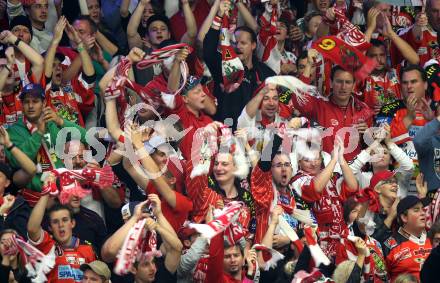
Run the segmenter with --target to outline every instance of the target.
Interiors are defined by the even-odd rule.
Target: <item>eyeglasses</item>
[[[284,163],[277,163],[273,165],[272,166],[272,167],[279,168],[285,167],[287,168],[291,167],[291,163],[290,162],[286,162]]]

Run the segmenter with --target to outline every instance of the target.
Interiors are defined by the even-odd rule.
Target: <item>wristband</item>
[[[12,144],[8,147],[7,148],[8,151],[10,151],[15,147],[17,146],[13,143],[10,143]]]
[[[18,46],[21,41],[20,37],[19,39],[18,37],[17,39],[14,43],[14,45],[18,47]]]
[[[76,50],[80,53],[85,50],[84,46],[81,44],[79,44],[76,49],[78,49]]]
[[[6,68],[10,74],[12,72],[10,68],[10,67],[7,66],[9,65],[4,65],[4,68]]]

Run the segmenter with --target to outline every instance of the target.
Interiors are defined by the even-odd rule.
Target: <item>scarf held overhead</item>
[[[333,62],[334,64],[339,65],[345,70],[353,74],[358,80],[363,80],[373,71],[377,64],[375,60],[364,55],[360,50],[335,36],[325,36],[314,42],[313,41],[312,47],[322,54],[323,57]]]

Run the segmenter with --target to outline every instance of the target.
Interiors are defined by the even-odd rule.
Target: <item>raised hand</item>
[[[15,63],[15,52],[13,47],[11,46],[7,48],[6,47],[5,54],[6,58],[8,63],[9,64],[11,65]]]
[[[12,144],[11,143],[8,132],[6,130],[2,125],[0,128],[0,144],[6,147],[8,147]]]
[[[161,203],[160,199],[157,194],[150,194],[148,195],[148,199],[153,205],[153,214],[156,216],[160,215],[162,212],[161,207]]]
[[[223,17],[225,14],[229,16],[229,12],[231,8],[231,4],[230,0],[221,0],[218,12],[217,13],[218,16]]]
[[[16,42],[17,38],[12,32],[8,30],[5,30],[0,33],[0,43],[5,44],[14,44]]]
[[[419,173],[419,174],[416,178],[416,185],[418,196],[421,199],[425,198],[427,194],[428,190],[428,185],[426,181],[424,181],[424,177],[423,173]]]
[[[78,44],[82,42],[82,41],[78,33],[72,25],[70,25],[67,21],[65,28],[66,33],[69,39],[73,42],[78,45]]]
[[[53,38],[53,42],[57,45],[59,44],[62,38],[65,27],[66,29],[67,23],[68,23],[66,18],[63,16],[61,16],[56,24],[54,28]]]
[[[419,99],[419,101],[421,105],[421,111],[425,119],[429,121],[435,118],[435,116],[434,112],[431,108],[426,98],[423,97]]]
[[[378,9],[376,8],[372,8],[368,11],[367,20],[367,27],[372,30],[373,30],[376,28],[377,22],[377,16],[382,12]]]
[[[304,34],[300,27],[296,26],[291,26],[289,31],[289,35],[290,39],[294,42],[302,40],[304,36]]]
[[[360,238],[357,238],[355,242],[355,246],[358,252],[358,254],[365,256],[368,254],[368,249],[366,244],[364,240]]]
[[[139,62],[141,60],[145,57],[145,52],[140,49],[140,48],[135,47],[131,49],[127,57],[127,59],[128,59],[133,63]]]
[[[190,53],[188,48],[182,48],[176,55],[174,61],[174,63],[180,64],[182,62],[186,61],[187,58]]]
[[[278,206],[275,206],[271,213],[271,224],[276,225],[278,225],[279,220],[279,216],[282,215],[283,211],[283,209],[280,205],[276,205]]]
[[[43,113],[43,118],[45,123],[47,123],[51,121],[55,123],[59,126],[62,126],[64,122],[63,119],[50,107],[48,106],[44,108]]]

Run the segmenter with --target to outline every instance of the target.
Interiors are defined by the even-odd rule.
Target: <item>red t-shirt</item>
[[[184,129],[190,129],[188,133],[182,139],[179,146],[183,156],[185,160],[191,160],[191,152],[193,141],[193,136],[197,129],[205,127],[213,121],[212,118],[205,114],[201,110],[199,117],[193,114],[185,105],[181,96],[182,95],[175,95],[175,107],[172,111],[171,109],[169,114],[175,114],[179,116],[181,122]]]
[[[156,189],[152,181],[150,181],[146,189],[146,194],[156,194],[160,196],[161,202],[161,207],[163,214],[173,228],[177,232],[182,226],[184,222],[188,219],[189,213],[193,208],[193,204],[191,200],[182,194],[178,192],[174,191],[176,198],[176,205],[174,209],[167,203],[165,199],[162,198]]]
[[[83,127],[85,126],[85,122],[83,116],[86,117],[93,110],[95,97],[94,92],[94,83],[88,84],[83,78],[82,72],[81,74],[71,81],[70,85],[61,88],[57,91],[51,90],[51,82],[46,88],[46,103],[63,118],[74,123],[76,123]]]
[[[187,29],[184,16],[182,11],[178,11],[175,15],[172,16],[170,20],[171,32],[172,35],[175,40],[180,41],[183,35],[186,33]],[[207,1],[208,0],[198,0],[195,7],[194,12],[194,16],[196,21],[197,29],[199,30],[205,19],[209,13],[211,8]]]
[[[81,264],[89,263],[97,259],[92,247],[93,246],[81,244],[78,238],[74,239],[73,248],[61,248],[56,242],[45,230],[39,241],[35,242],[29,241],[37,248],[46,255],[54,253],[55,257],[55,267],[46,275],[49,283],[53,282],[62,283],[73,283],[82,281],[83,273],[79,268]]]

